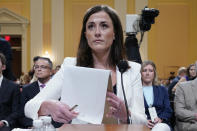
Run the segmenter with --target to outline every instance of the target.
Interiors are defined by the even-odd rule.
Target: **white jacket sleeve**
[[[123,78],[124,88],[127,100],[129,110],[131,114],[131,119],[133,124],[146,124],[147,121],[145,112],[144,103],[143,92],[142,88],[141,77],[140,68],[141,68],[140,64],[138,64],[134,62],[128,62],[130,67],[123,75]],[[124,100],[122,90],[121,79],[121,75],[119,71],[117,71],[117,90],[117,95],[120,99]]]
[[[140,73],[139,73],[136,78],[137,78],[136,81],[133,82],[132,89],[133,89],[132,92],[132,97],[130,102],[131,102],[129,107],[130,113],[131,111],[131,116],[132,124],[146,124],[147,122],[145,111],[144,104],[143,91],[141,81],[141,77]]]
[[[49,81],[46,85],[46,87],[32,99],[26,103],[25,108],[25,115],[30,118],[35,119],[39,118],[38,117],[38,112],[43,101],[48,100],[57,100],[59,99],[61,95],[61,91],[63,87],[64,73],[64,69],[66,65],[75,65],[75,61],[77,61],[73,58],[65,58],[63,64],[62,64],[60,69]]]

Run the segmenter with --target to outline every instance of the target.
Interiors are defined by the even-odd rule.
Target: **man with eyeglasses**
[[[43,90],[45,86],[50,79],[51,78],[53,65],[51,60],[49,58],[43,57],[39,57],[37,61],[36,61],[34,66],[35,76],[36,76],[38,80],[30,84],[24,86],[21,95],[21,99],[20,112],[21,118],[19,119],[20,123],[23,128],[27,128],[32,127],[33,123],[32,124],[33,120],[32,119],[25,117],[24,112],[24,107],[27,101],[28,101],[38,94],[39,92]]]

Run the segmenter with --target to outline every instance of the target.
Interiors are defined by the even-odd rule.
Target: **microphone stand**
[[[123,72],[121,72],[121,83],[123,92],[124,100],[126,108],[127,118],[127,124],[132,124],[130,122],[129,115],[128,106],[126,97],[123,83]]]

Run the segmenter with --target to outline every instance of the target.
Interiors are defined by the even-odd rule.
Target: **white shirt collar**
[[[0,78],[0,88],[3,80],[3,75],[1,75]]]

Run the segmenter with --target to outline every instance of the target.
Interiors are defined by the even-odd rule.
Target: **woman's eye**
[[[144,69],[143,68],[142,72],[146,72],[148,70]]]
[[[92,24],[88,25],[88,29],[90,29],[90,30],[94,28],[94,26],[95,25]]]
[[[154,71],[150,69],[149,72],[153,72]]]
[[[104,29],[108,28],[108,25],[107,24],[103,24],[100,26]]]

